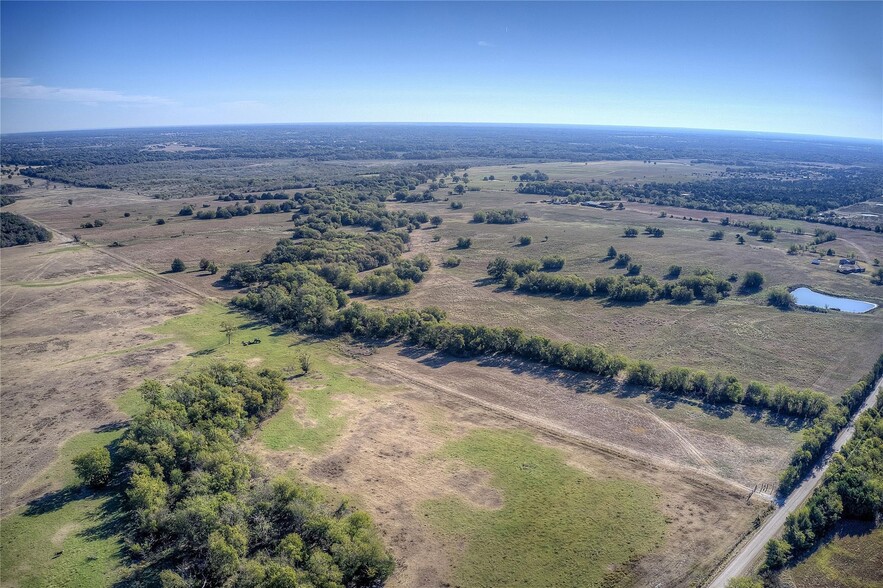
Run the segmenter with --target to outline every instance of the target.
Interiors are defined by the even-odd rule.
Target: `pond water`
[[[844,312],[855,313],[863,313],[871,310],[877,307],[877,304],[846,298],[836,297],[819,293],[805,287],[801,287],[791,292],[799,306],[813,306],[821,308],[837,309]]]

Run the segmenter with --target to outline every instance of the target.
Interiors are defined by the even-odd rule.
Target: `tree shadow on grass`
[[[714,404],[695,398],[678,396],[661,390],[620,383],[615,380],[594,374],[583,373],[545,365],[540,363],[501,355],[486,355],[467,357],[459,357],[416,345],[405,344],[401,347],[398,354],[435,369],[461,362],[476,362],[478,366],[505,369],[516,375],[529,375],[563,387],[578,394],[610,394],[621,399],[633,399],[644,396],[654,409],[671,410],[680,405],[688,405],[699,409],[704,413],[722,420],[728,419],[741,409],[750,416],[771,426],[786,427],[791,431],[798,431],[806,424],[803,420],[786,417],[735,404]]]

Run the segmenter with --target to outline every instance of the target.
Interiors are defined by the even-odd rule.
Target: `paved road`
[[[792,492],[773,515],[769,517],[738,554],[733,557],[725,568],[708,584],[708,588],[725,588],[730,579],[751,574],[759,560],[763,555],[767,542],[776,536],[782,528],[788,515],[802,505],[821,481],[830,463],[831,455],[842,448],[845,443],[851,439],[855,431],[855,419],[863,412],[874,405],[883,385],[883,378],[881,378],[872,392],[848,424],[837,437],[832,447],[825,455],[822,461],[813,471],[811,475]]]

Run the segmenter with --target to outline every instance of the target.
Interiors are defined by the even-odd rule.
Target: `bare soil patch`
[[[184,352],[174,344],[151,345],[162,337],[147,334],[143,330],[196,307],[195,301],[164,283],[136,277],[120,280],[88,280],[65,285],[30,288],[14,285],[17,281],[48,284],[64,277],[99,277],[123,273],[126,268],[109,257],[84,247],[62,254],[51,253],[73,245],[51,243],[3,251],[2,288],[0,299],[3,327],[0,355],[3,376],[0,385],[0,413],[3,451],[0,461],[3,513],[49,489],[27,486],[28,481],[50,464],[62,442],[75,433],[113,423],[126,417],[115,408],[114,399],[146,377],[157,377]]]

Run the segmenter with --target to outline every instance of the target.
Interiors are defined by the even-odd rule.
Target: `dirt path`
[[[500,416],[530,427],[569,444],[588,448],[594,451],[601,451],[625,459],[636,461],[653,466],[663,462],[667,468],[699,474],[749,495],[752,489],[748,486],[719,475],[696,448],[687,442],[692,451],[685,447],[689,454],[706,467],[693,467],[662,458],[650,458],[644,454],[618,445],[608,444],[552,421],[479,398],[456,388],[444,385],[418,377],[385,361],[380,361],[357,359],[371,368],[378,369],[394,375],[398,379],[445,394],[455,396],[468,402],[490,410]],[[769,498],[758,494],[759,499]],[[677,439],[682,437],[676,434]]]
[[[831,461],[833,454],[840,450],[855,434],[855,421],[860,415],[875,404],[883,384],[883,378],[881,378],[872,392],[844,429],[840,432],[831,448],[826,453],[812,472],[785,500],[774,514],[770,517],[766,521],[738,553],[734,556],[723,570],[708,584],[708,588],[725,588],[731,579],[751,573],[762,554],[768,541],[777,536],[789,515],[803,504],[822,481]]]
[[[838,236],[837,240],[838,239],[850,245],[856,249],[864,258],[865,263],[871,263],[873,259],[863,247],[852,241]]]

